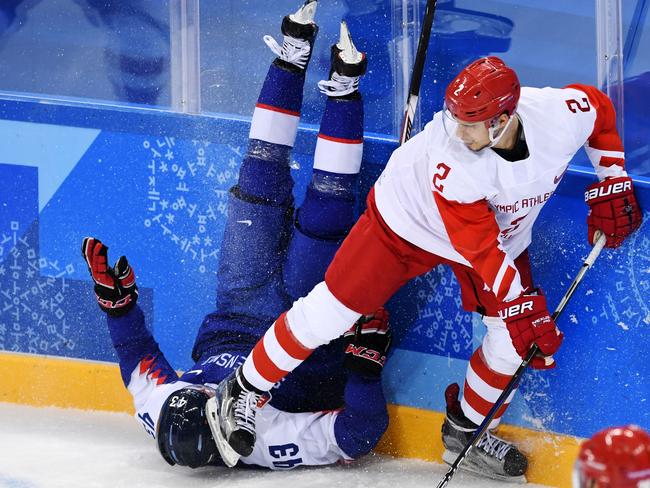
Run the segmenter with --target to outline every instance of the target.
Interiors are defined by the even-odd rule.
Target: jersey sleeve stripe
[[[433,192],[434,199],[442,219],[450,241],[454,248],[458,252],[470,262],[471,266],[488,285],[492,284],[491,289],[499,301],[509,294],[510,289],[521,289],[521,284],[515,282],[518,278],[513,261],[501,247],[499,243],[500,228],[497,223],[493,212],[489,207],[487,201],[483,200],[467,204],[447,200],[437,192]]]
[[[500,291],[506,275],[508,270],[509,265],[506,254],[502,250],[502,260],[497,273],[493,281],[487,283],[491,283],[491,287],[497,297],[498,297],[498,291]]]
[[[618,166],[622,168],[623,168],[625,162],[623,158],[615,158],[603,156],[600,159],[599,164],[600,166],[605,167]]]
[[[511,287],[515,278],[517,274],[516,270],[512,266],[508,266],[502,281],[499,285],[498,290],[496,294],[498,301],[504,301],[508,297]],[[496,282],[495,285],[496,288]]]

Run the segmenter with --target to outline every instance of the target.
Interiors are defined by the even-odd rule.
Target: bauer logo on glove
[[[640,227],[642,219],[641,211],[635,196],[632,179],[626,176],[625,177],[609,178],[597,183],[590,185],[585,193],[585,200],[590,209],[587,219],[588,229],[588,239],[591,244],[595,243],[596,233],[601,230],[606,236],[606,247],[619,247],[630,234]]]
[[[538,346],[542,355],[534,357],[529,365],[536,369],[546,369],[553,368],[555,364],[551,356],[559,349],[563,339],[563,335],[557,328],[555,322],[549,312],[543,292],[539,289],[521,296],[511,301],[502,304],[498,312],[500,317],[505,322],[515,350],[523,360],[534,343]]]

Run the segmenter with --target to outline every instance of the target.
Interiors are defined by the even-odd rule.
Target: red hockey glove
[[[344,365],[347,369],[364,377],[380,377],[386,359],[386,355],[391,341],[391,333],[388,322],[389,314],[385,309],[380,308],[371,316],[362,316],[349,331],[345,332],[343,336],[347,339],[347,345],[345,351]]]
[[[524,359],[533,344],[537,344],[543,356],[537,356],[533,358],[530,364],[534,369],[549,369],[555,367],[555,362],[552,356],[559,348],[563,339],[563,334],[558,330],[554,321],[549,313],[544,295],[539,289],[536,295],[525,294],[513,300],[501,304],[498,312],[501,319],[505,321],[513,344],[517,352]]]
[[[87,264],[92,278],[95,283],[94,288],[98,303],[102,310],[112,316],[120,316],[126,314],[136,303],[138,296],[138,291],[133,270],[128,263],[125,256],[120,257],[113,269],[107,266],[107,254],[108,248],[99,240],[88,237],[82,243],[82,254]]]
[[[615,177],[590,185],[585,193],[585,200],[590,209],[587,219],[588,229],[588,238],[590,243],[594,244],[594,234],[598,229],[606,235],[606,247],[614,248],[620,246],[625,239],[641,225],[642,215],[634,193],[632,180],[628,177]]]

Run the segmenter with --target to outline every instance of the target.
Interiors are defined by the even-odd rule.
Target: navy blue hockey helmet
[[[211,464],[217,464],[220,459],[217,448],[208,424],[205,407],[207,401],[210,397],[205,388],[198,386],[184,388],[171,393],[163,404],[157,428],[157,437],[159,450],[164,459],[171,465],[179,465],[195,468]]]

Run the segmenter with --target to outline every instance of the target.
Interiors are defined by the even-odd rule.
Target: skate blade
[[[479,477],[487,478],[510,483],[522,484],[527,482],[525,475],[515,476],[517,477],[501,475],[494,473],[489,473],[474,464],[466,458],[460,465],[458,469],[465,472],[470,473]],[[458,455],[459,454],[446,450],[445,450],[442,457],[444,462],[451,466],[455,461]]]
[[[363,58],[363,54],[359,52],[354,44],[349,30],[345,21],[341,21],[339,41],[336,45],[340,51],[339,55],[346,64],[355,64],[360,62]]]
[[[289,15],[289,18],[294,22],[302,24],[308,24],[314,22],[315,15],[318,3],[317,0],[307,0],[300,8],[299,10],[294,13]]]
[[[206,404],[206,409],[209,428],[210,428],[218,450],[223,461],[227,467],[234,467],[241,457],[229,444],[220,427],[219,416],[219,406],[216,400],[216,396],[208,400]]]

